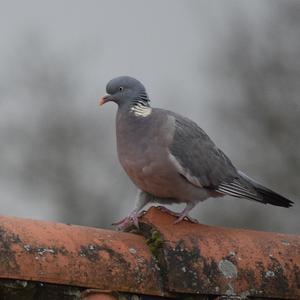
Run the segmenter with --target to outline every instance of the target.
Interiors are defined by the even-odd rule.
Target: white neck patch
[[[146,117],[150,115],[152,111],[152,108],[147,106],[143,106],[145,105],[139,103],[135,104],[135,105],[131,107],[131,111],[135,114],[134,115],[142,117]]]

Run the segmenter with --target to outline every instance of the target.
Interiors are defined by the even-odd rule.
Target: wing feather
[[[235,168],[228,157],[219,149],[216,146],[204,131],[194,122],[175,113],[169,112],[175,119],[175,129],[173,139],[169,147],[169,155],[177,170],[186,180],[197,187],[210,189],[224,195],[228,195],[240,198],[244,198],[264,203],[270,203],[274,205],[287,207],[291,206],[293,202],[262,186]]]
[[[197,124],[190,120],[179,115],[172,113],[175,118],[175,131],[172,143],[169,148],[171,159],[175,165],[180,174],[184,176],[187,180],[196,186],[215,189],[223,182],[230,182],[239,177],[237,171],[227,156],[219,149],[216,146],[208,136]]]

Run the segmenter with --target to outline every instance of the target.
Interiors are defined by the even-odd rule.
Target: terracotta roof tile
[[[300,299],[300,236],[285,234],[216,227],[192,223],[185,221],[173,226],[174,217],[152,207],[141,219],[141,230],[138,234],[117,232],[108,230],[8,217],[0,217],[0,278],[44,283],[77,287],[79,290],[94,289],[101,290],[85,295],[88,300],[113,299],[114,294],[102,292],[112,291],[148,295],[182,298],[182,294],[219,296],[226,295],[245,297],[268,297],[274,299]]]

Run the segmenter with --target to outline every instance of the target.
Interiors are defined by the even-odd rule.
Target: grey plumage
[[[203,130],[194,122],[171,111],[155,108],[151,108],[149,104],[150,100],[144,86],[135,79],[127,76],[123,76],[114,79],[109,82],[106,89],[108,94],[101,99],[101,104],[110,101],[115,101],[118,105],[116,121],[117,146],[119,159],[125,171],[140,191],[136,205],[130,216],[117,223],[122,228],[132,221],[138,226],[137,218],[139,210],[149,202],[172,203],[186,203],[186,207],[182,213],[178,214],[177,222],[188,216],[189,211],[199,202],[211,197],[218,197],[226,195],[253,200],[263,203],[268,203],[279,206],[287,207],[291,206],[293,202],[266,188],[236,169],[226,155],[217,147]]]
[[[179,160],[180,164],[186,168],[194,176],[198,178],[203,187],[215,189],[223,181],[229,181],[233,179],[237,176],[236,170],[231,162],[221,150],[219,150],[208,136],[197,124],[190,120],[172,112],[167,112],[175,117],[175,134],[172,142],[170,146],[170,152]]]

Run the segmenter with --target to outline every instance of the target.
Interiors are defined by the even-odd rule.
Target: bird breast
[[[129,119],[122,120],[122,119],[117,120],[117,144],[119,159],[121,164],[128,175],[137,187],[154,195],[162,197],[170,197],[173,189],[169,186],[176,171],[172,164],[168,160],[168,145],[171,141],[172,130],[168,128],[168,121],[156,117],[155,122],[147,118],[142,118],[142,121]]]

